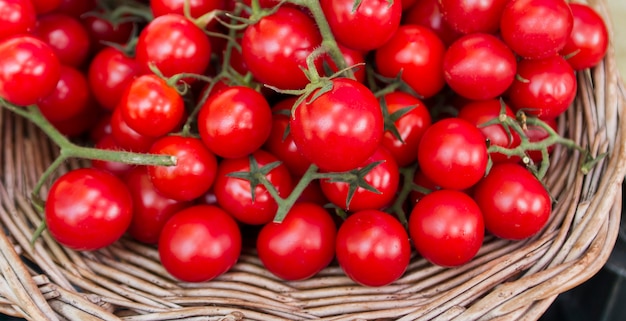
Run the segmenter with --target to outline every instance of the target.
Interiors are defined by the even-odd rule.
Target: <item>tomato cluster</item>
[[[60,243],[75,250],[98,250],[126,235],[140,242],[157,245],[164,268],[180,280],[192,282],[211,280],[234,266],[246,240],[253,240],[262,263],[277,276],[288,281],[310,278],[335,260],[352,280],[367,286],[387,285],[404,275],[414,250],[437,266],[453,267],[467,263],[478,253],[486,232],[508,240],[522,240],[537,234],[549,219],[553,202],[542,181],[554,143],[568,141],[556,134],[556,120],[571,104],[577,93],[576,72],[599,64],[608,47],[608,34],[603,20],[590,6],[558,0],[392,0],[253,1],[218,0],[84,1],[0,0],[0,96],[2,104],[29,117],[43,117],[59,132],[69,137],[88,137],[96,150],[110,150],[106,157],[93,156],[92,167],[73,170],[55,179],[48,193],[43,212],[49,233]],[[151,162],[160,156],[176,160],[167,167]],[[64,143],[62,151],[73,148]]]

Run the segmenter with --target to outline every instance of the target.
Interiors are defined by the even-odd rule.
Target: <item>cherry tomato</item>
[[[564,58],[560,56],[554,56],[543,59],[527,60],[519,61],[517,74],[520,76],[513,82],[508,92],[511,105],[516,110],[521,110],[530,115],[534,115],[542,119],[552,119],[557,117],[567,110],[574,100],[577,92],[577,80],[574,71]]]
[[[86,77],[84,73],[72,67],[62,65],[60,71],[60,77],[55,89],[47,96],[38,102],[38,106],[41,112],[49,121],[56,122],[69,119],[80,114],[85,110],[91,107],[94,102]]]
[[[431,125],[431,118],[428,110],[426,106],[421,100],[403,92],[397,91],[383,96],[388,113],[390,116],[398,113],[401,109],[410,107],[412,109],[395,120],[393,123],[401,137],[401,141],[389,130],[385,132],[381,143],[393,156],[399,167],[404,167],[414,162],[417,158],[416,151],[422,136],[427,127]]]
[[[0,97],[16,105],[25,106],[34,104],[54,91],[60,78],[61,68],[60,62],[52,50],[46,43],[36,38],[29,36],[16,36],[4,40],[0,42]]]
[[[527,125],[527,128],[524,132],[530,142],[538,142],[543,140],[549,137],[549,133],[545,129],[540,126],[531,125]],[[541,151],[528,151],[527,156],[535,163],[540,163],[543,158]],[[558,132],[557,123],[556,119],[542,120],[556,132]],[[548,153],[550,153],[554,150],[555,146],[554,144],[547,147]]]
[[[184,5],[187,0],[150,0],[150,6],[153,16],[156,17],[172,13],[183,15],[184,13]],[[191,17],[198,18],[212,11],[225,9],[225,4],[226,0],[193,0],[189,1],[188,0]]]
[[[148,151],[152,154],[167,155],[175,156],[177,160],[176,165],[170,166],[147,166],[151,181],[159,192],[165,196],[176,200],[185,201],[192,200],[201,196],[209,190],[213,184],[217,173],[217,160],[214,154],[209,151],[202,143],[200,139],[173,135],[163,137],[157,140]]]
[[[158,192],[150,180],[149,174],[145,166],[135,166],[122,178],[128,189],[133,201],[133,217],[128,230],[131,237],[140,242],[150,244],[157,244],[161,231],[168,219],[176,213],[191,205],[190,202],[179,201],[168,198]]]
[[[100,249],[111,244],[116,241],[124,234],[132,219],[132,199],[127,188],[121,180],[111,174],[93,168],[83,168],[68,172],[57,179],[51,187],[45,205],[45,217],[47,229],[58,242],[71,249],[88,251]]]
[[[113,112],[110,122],[111,132],[115,140],[122,149],[137,152],[148,152],[148,151],[157,138],[144,135],[138,133],[134,129],[130,128],[122,116],[121,108],[116,108]]]
[[[383,119],[379,103],[371,91],[361,83],[349,78],[333,78],[332,83],[332,89],[320,95],[310,102],[308,98],[297,106],[290,121],[290,130],[297,147],[306,158],[324,170],[333,172],[351,170],[365,162],[376,150],[382,138],[383,132]],[[312,92],[313,97],[319,90]]]
[[[117,108],[119,109],[122,116],[127,125],[141,135],[152,137],[159,137],[167,134],[173,131],[180,123],[185,113],[184,101],[175,88],[171,87],[166,81],[154,74],[140,76],[132,81],[127,89],[122,96]]]
[[[143,73],[151,73],[150,64],[154,65],[162,74],[168,77],[182,73],[203,74],[209,65],[211,53],[211,45],[208,38],[203,31],[182,15],[174,14],[168,14],[158,17],[151,21],[141,32],[137,41],[136,50],[136,59],[142,69]]]
[[[435,95],[444,87],[445,83],[443,72],[443,58],[445,51],[445,47],[443,43],[435,33],[427,27],[415,25],[405,25],[399,27],[391,39],[375,51],[375,62],[377,71],[384,77],[395,78],[402,71],[401,78],[418,94],[424,98],[429,98]]]
[[[252,187],[250,181],[240,178],[229,176],[229,174],[240,172],[250,172],[250,157],[255,159],[260,168],[271,163],[279,161],[274,155],[262,150],[258,150],[248,157],[244,157],[233,159],[226,159],[220,162],[214,187],[214,191],[218,204],[238,221],[246,224],[255,225],[265,224],[273,220],[277,210],[278,206],[276,202],[266,188],[261,184]],[[279,165],[264,175],[275,188],[281,197],[286,197],[291,193],[293,186],[291,175],[283,163]],[[254,199],[252,193],[254,187]]]
[[[31,0],[32,3],[36,10],[38,14],[42,14],[54,11],[55,10],[59,7],[62,1],[63,0]]]
[[[495,164],[487,176],[477,184],[474,190],[474,197],[483,214],[487,230],[498,237],[513,240],[520,240],[533,236],[543,228],[548,220],[551,212],[551,198],[544,186],[534,175],[521,165],[510,163]]]
[[[576,70],[580,70],[592,67],[598,64],[604,57],[608,49],[609,41],[608,30],[603,18],[592,8],[586,4],[578,3],[571,3],[569,4],[573,17],[573,27],[565,47],[561,50],[560,54],[567,57],[568,63]]]
[[[336,240],[336,257],[341,268],[351,280],[366,286],[382,286],[392,283],[403,275],[407,268],[410,260],[411,248],[409,239],[406,231],[400,222],[393,216],[384,212],[376,210],[365,210],[350,215],[339,227]]]
[[[85,28],[76,18],[66,15],[58,13],[51,13],[39,17],[36,29],[34,30],[34,34],[49,45],[53,50],[62,64],[75,67],[79,67],[87,60],[90,50],[91,44],[91,40]]]
[[[504,109],[504,114],[510,118],[515,119],[515,115],[509,106],[500,100],[496,99],[476,101],[464,105],[459,112],[458,118],[464,119],[478,127],[490,144],[510,149],[516,148],[522,142],[519,134],[509,127],[508,131],[502,124],[495,124],[484,126],[484,124],[499,118]],[[501,153],[490,153],[491,160],[495,163],[507,161],[510,162],[516,162],[521,159],[515,156],[509,157]]]
[[[272,117],[271,108],[263,95],[249,87],[241,86],[233,86],[213,94],[202,106],[198,116],[198,129],[203,142],[214,153],[225,158],[237,158],[244,157],[260,148],[269,136],[271,131]]]
[[[556,55],[566,44],[572,31],[573,23],[572,13],[567,2],[563,0],[510,0],[506,5],[502,13],[500,24],[500,33],[505,43],[516,53],[525,58],[539,59]]]
[[[119,103],[123,94],[134,78],[140,74],[140,69],[138,64],[134,59],[127,56],[121,51],[112,47],[107,47],[97,53],[92,59],[89,64],[88,71],[88,79],[91,91],[93,92],[95,98],[100,105],[106,109],[112,111]]]
[[[240,230],[235,220],[218,207],[207,205],[196,205],[182,210],[173,215],[166,223],[162,229],[158,244],[160,260],[166,270],[177,279],[187,282],[201,282],[208,281],[226,272],[236,263],[241,252],[242,243]]]
[[[338,44],[340,50],[345,61],[347,67],[351,67],[354,74],[354,78],[359,82],[364,83],[366,78],[365,65],[366,63],[364,54],[360,51],[348,48],[342,45]],[[339,70],[335,63],[329,55],[324,55],[324,60],[328,65],[332,72],[338,72]]]
[[[402,4],[400,1],[374,0],[369,0],[361,1],[356,8],[354,0],[321,0],[320,5],[336,40],[343,45],[352,49],[364,52],[378,48],[390,39],[400,24],[402,12]],[[354,36],[359,34],[368,36]]]
[[[409,229],[412,241],[418,251],[425,259],[439,266],[450,267],[459,266],[468,262],[476,255],[482,244],[484,237],[484,223],[480,208],[472,198],[463,192],[452,190],[437,190],[425,196],[415,204],[409,218]]]
[[[118,177],[124,177],[128,173],[135,167],[134,165],[121,162],[117,162],[100,160],[92,160],[90,165],[94,168],[106,171]],[[95,143],[94,147],[98,149],[109,150],[123,150],[115,140],[111,134],[109,134],[104,136],[99,140]]]
[[[106,14],[96,10],[94,14],[89,14],[81,16],[81,22],[91,39],[92,51],[96,52],[109,47],[108,44],[116,44],[123,45],[131,40],[133,29],[137,27],[135,22],[129,21],[125,21],[123,20],[115,22],[108,20]]]
[[[383,147],[379,147],[375,153],[364,163],[362,167],[375,162],[381,162],[365,175],[364,179],[366,183],[376,189],[378,194],[360,187],[356,189],[349,203],[347,199],[349,194],[350,184],[346,182],[334,182],[324,178],[320,183],[322,191],[328,200],[337,206],[346,210],[355,211],[370,209],[382,209],[386,206],[390,205],[396,195],[400,179],[400,175],[398,166],[394,159],[392,154]]]
[[[449,26],[456,31],[464,34],[477,33],[495,33],[500,28],[500,18],[508,0],[439,0],[442,15]]]
[[[443,17],[438,0],[418,0],[403,13],[402,24],[412,25],[419,25],[424,26],[432,30],[446,45],[450,45],[451,43],[462,35],[450,27]]]
[[[427,177],[437,185],[446,189],[462,190],[473,186],[484,176],[488,161],[488,154],[485,139],[481,131],[472,124],[465,120],[457,118],[448,118],[439,121],[430,126],[424,134],[418,148],[418,162],[421,169]]]
[[[241,43],[243,60],[256,79],[265,84],[282,89],[300,89],[305,87],[309,82],[301,68],[306,68],[306,58],[315,48],[321,44],[321,36],[313,19],[298,9],[282,5],[276,12],[262,18],[255,24],[251,25],[245,29]]]
[[[17,35],[30,33],[35,28],[37,20],[37,14],[31,0],[0,0],[0,24],[2,27],[0,30],[0,40]]]
[[[450,45],[444,56],[443,65],[444,74],[446,82],[455,92],[464,97],[475,100],[485,100],[495,98],[504,93],[511,84],[515,78],[517,62],[514,54],[503,42],[496,37],[489,34],[479,33],[473,33],[460,38]]]
[[[256,244],[259,258],[265,267],[275,275],[285,280],[301,280],[309,278],[316,274],[328,265],[334,257],[335,249],[336,226],[332,217],[322,206],[311,203],[296,203],[281,223],[271,222],[263,226],[258,236]]]

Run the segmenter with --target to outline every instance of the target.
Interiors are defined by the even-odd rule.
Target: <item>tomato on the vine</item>
[[[135,59],[127,56],[121,51],[112,47],[107,47],[98,52],[90,61],[87,73],[90,88],[93,93],[96,100],[102,107],[108,110],[114,110],[117,106],[127,88],[136,76],[140,75],[140,69],[138,64]]]
[[[106,172],[91,168],[82,168],[68,172],[57,179],[53,184],[49,192],[45,206],[45,218],[47,229],[58,242],[71,249],[88,251],[100,249],[111,244],[119,239],[126,231],[132,219],[132,199],[127,188],[120,179]]]

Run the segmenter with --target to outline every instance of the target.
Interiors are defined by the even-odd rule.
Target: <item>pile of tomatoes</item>
[[[38,122],[49,133],[57,132],[83,143],[86,137],[100,153],[92,156],[76,144],[62,141],[61,156],[93,158],[92,167],[72,170],[54,179],[43,206],[47,231],[61,244],[75,250],[98,250],[125,236],[157,246],[163,267],[179,280],[193,282],[212,280],[236,264],[245,240],[253,240],[260,260],[270,272],[286,280],[301,280],[314,275],[335,260],[354,282],[369,286],[385,286],[403,275],[414,252],[437,265],[451,267],[465,264],[477,254],[486,233],[510,240],[523,240],[537,234],[549,219],[553,200],[541,181],[554,143],[569,142],[555,133],[556,118],[565,112],[576,96],[576,73],[598,64],[607,52],[608,36],[604,21],[590,6],[559,0],[320,0],[263,1],[207,0],[94,1],[78,0],[0,0],[0,96],[2,105]],[[166,166],[155,163],[165,157],[172,162]]]

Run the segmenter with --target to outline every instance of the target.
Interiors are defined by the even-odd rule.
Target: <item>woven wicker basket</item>
[[[56,148],[31,124],[5,110],[0,111],[0,218],[3,229],[0,235],[0,312],[33,320],[240,320],[287,320],[306,319],[345,320],[366,319],[437,320],[538,319],[559,294],[589,279],[602,267],[611,251],[618,233],[621,209],[622,184],[626,169],[624,102],[625,93],[611,50],[605,60],[590,72],[579,72],[579,94],[573,106],[559,122],[559,129],[562,134],[589,148],[593,156],[608,153],[586,176],[580,170],[581,154],[558,147],[553,154],[553,164],[547,176],[549,189],[557,201],[550,223],[538,236],[523,242],[510,242],[488,237],[476,258],[469,264],[453,269],[438,268],[417,257],[413,259],[405,276],[391,285],[379,288],[369,288],[356,285],[345,277],[338,266],[331,266],[312,279],[296,282],[282,282],[263,268],[251,249],[245,250],[238,264],[229,272],[210,282],[197,284],[182,284],[171,278],[160,265],[156,249],[125,239],[102,251],[81,253],[62,248],[45,233],[32,247],[28,242],[42,219],[33,209],[27,197],[34,183],[56,153]],[[592,0],[591,4],[608,19],[605,3],[601,0]],[[64,170],[81,165],[77,162],[67,164]]]

